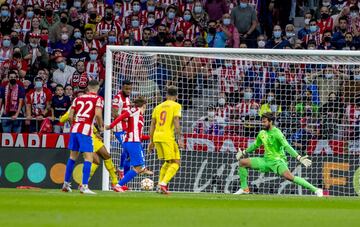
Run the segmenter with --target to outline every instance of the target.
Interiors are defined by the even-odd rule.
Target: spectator
[[[254,93],[252,88],[248,87],[246,87],[243,92],[243,98],[241,102],[236,105],[235,109],[235,113],[238,113],[239,117],[239,119],[249,114],[250,109],[251,109],[250,107],[255,105],[259,106],[259,105],[254,99]]]
[[[174,34],[176,30],[175,29],[176,25],[179,21],[179,18],[176,16],[177,12],[177,7],[174,5],[169,5],[166,9],[165,11],[166,15],[161,21],[160,23],[165,25],[168,29],[168,32],[172,35]]]
[[[136,16],[139,21],[139,27],[141,26],[140,22],[142,22],[142,18],[141,11],[140,1],[138,0],[135,0],[131,1],[131,9],[132,7],[131,13],[127,16],[126,17],[124,21],[125,23],[125,30],[127,30],[131,27],[131,23],[133,16]]]
[[[199,27],[200,31],[204,31],[207,29],[207,25],[209,20],[209,16],[208,15],[203,8],[203,5],[201,1],[197,0],[194,2],[193,13],[193,17],[195,21],[195,25],[196,23]]]
[[[256,42],[255,42],[257,35],[256,26],[257,28],[257,21],[256,12],[253,7],[252,7],[248,4],[248,0],[240,0],[240,5],[232,9],[231,14],[231,18],[240,35],[240,38],[245,39],[246,43],[249,48],[255,48],[256,46]]]
[[[217,21],[222,19],[224,14],[227,14],[229,11],[229,9],[225,0],[206,0],[205,5],[205,10],[208,14],[209,15],[209,19],[212,20]]]
[[[266,39],[264,35],[260,34],[257,38],[257,47],[260,48],[265,48],[266,43]]]
[[[332,46],[332,41],[331,43],[332,36],[332,32],[330,31],[326,31],[323,33],[323,37],[321,45],[317,48],[319,49],[328,50],[334,49],[336,48]]]
[[[276,99],[275,93],[271,91],[267,94],[266,100],[264,100],[264,101],[260,108],[259,115],[261,116],[265,113],[271,112],[275,114],[275,116],[279,116],[280,115],[282,111],[282,107],[281,106]]]
[[[65,91],[64,95],[69,97],[71,101],[73,101],[74,95],[73,87],[70,85],[66,85],[65,87]]]
[[[345,113],[345,107],[344,103],[340,100],[339,94],[334,93],[336,92],[331,92],[328,96],[328,100],[327,102],[323,104],[319,111],[321,115],[322,122],[321,123],[321,134],[323,139],[337,139],[335,136],[337,131],[339,130],[338,126],[341,122]]]
[[[45,117],[49,117],[51,115],[50,104],[52,98],[52,94],[50,90],[44,87],[43,81],[41,77],[37,76],[34,80],[34,89],[30,90],[26,95],[26,119],[25,124],[30,126],[29,132],[38,132],[41,122]],[[32,120],[36,117],[36,121]]]
[[[320,34],[322,34],[326,31],[328,30],[332,31],[334,27],[334,21],[332,17],[330,17],[330,9],[326,6],[322,6],[320,9],[320,19],[317,24],[318,28],[319,26],[319,30]]]
[[[220,93],[222,93],[225,95],[227,103],[229,103],[233,105],[237,104],[240,100],[239,93],[240,82],[241,82],[240,70],[238,66],[234,64],[234,61],[229,60],[225,60],[224,64],[219,67],[215,72],[220,83]]]
[[[53,74],[53,82],[60,84],[63,86],[70,82],[69,81],[71,77],[76,70],[75,68],[66,64],[66,59],[63,57],[57,57],[55,61],[57,64],[58,69],[55,70]]]
[[[89,54],[90,60],[86,62],[85,63],[85,70],[90,80],[98,80],[101,86],[103,85],[105,77],[105,70],[102,64],[101,60],[99,60],[98,50],[94,48],[92,49],[91,49]]]
[[[108,33],[111,31],[115,31],[115,36],[118,37],[122,32],[122,30],[120,22],[114,20],[113,9],[111,6],[107,6],[105,9],[105,15],[97,25],[96,30],[96,34],[95,38],[103,42],[108,36]]]
[[[183,14],[183,20],[179,21],[176,26],[175,29],[177,31],[181,30],[184,34],[185,39],[188,39],[193,40],[200,35],[200,28],[196,23],[192,15],[192,14],[191,10],[187,9],[186,9]]]
[[[1,3],[1,18],[0,22],[1,34],[4,35],[9,35],[13,26],[14,22],[11,16],[11,12],[10,11],[9,6],[7,3],[3,3],[2,5]]]
[[[303,117],[307,117],[312,118],[310,117],[315,117],[318,112],[319,108],[319,106],[314,102],[313,101],[312,92],[311,90],[307,90],[301,100],[296,104],[295,108],[296,112],[300,114]]]
[[[70,78],[70,80],[68,84],[70,84],[73,90],[76,92],[79,90],[82,90],[86,88],[88,83],[90,79],[86,72],[85,71],[85,62],[83,61],[78,61],[76,64],[76,70]]]
[[[19,80],[18,76],[15,71],[10,71],[8,75],[8,81],[4,82],[0,87],[0,109],[4,108],[2,117],[12,118],[10,119],[2,120],[2,127],[4,133],[11,133],[9,132],[17,133],[21,132],[22,125],[22,121],[16,119],[19,117],[23,117],[22,107],[24,106],[25,90],[22,84]]]
[[[223,28],[220,24],[220,26],[217,25],[216,21],[209,21],[208,26],[208,31],[206,35],[206,39],[208,46],[208,47],[223,48],[225,47],[227,39],[228,39],[226,34],[223,30]]]
[[[0,49],[0,63],[1,63],[11,58],[11,57],[13,53],[13,47],[11,45],[11,40],[9,35],[4,35],[2,41],[2,47]]]
[[[348,32],[345,35],[345,43],[343,47],[342,46],[342,50],[357,50],[359,45],[357,44],[359,43],[355,43],[354,40],[352,33]]]
[[[322,39],[322,35],[319,31],[319,29],[317,25],[317,21],[315,19],[311,19],[309,23],[309,27],[310,33],[306,35],[305,36],[303,39],[304,44],[307,45],[310,40],[314,40],[315,42],[315,49],[321,43]]]
[[[25,44],[21,39],[20,41],[19,34],[19,33],[15,31],[14,31],[12,32],[11,32],[10,36],[11,42],[11,46],[12,44],[13,48],[20,48],[26,45]]]
[[[345,35],[348,29],[348,21],[346,17],[340,17],[339,20],[339,25],[337,31],[333,34],[333,38],[332,41],[336,47],[338,49],[342,49],[342,48],[345,44]]]
[[[310,28],[310,21],[312,18],[312,14],[310,12],[306,12],[308,13],[305,13],[304,18],[304,27],[299,30],[298,33],[298,38],[302,40],[307,35],[311,33]]]
[[[308,121],[304,118],[301,123],[301,128],[298,128],[294,134],[292,135],[289,141],[294,148],[295,149],[304,153],[306,153],[307,149],[307,147],[310,141],[315,138],[316,133],[314,131],[313,126],[305,121]]]
[[[215,114],[220,120],[221,118],[221,122],[227,122],[230,120],[230,116],[232,113],[233,107],[234,106],[227,102],[226,101],[226,97],[224,93],[221,93],[219,98],[218,101],[217,105],[215,109]]]
[[[183,47],[184,35],[184,33],[180,30],[176,32],[175,37],[175,42],[172,43],[172,46],[177,47]]]
[[[58,15],[53,13],[53,8],[51,4],[46,4],[45,9],[45,16],[41,19],[40,26],[41,28],[45,28],[50,29],[53,25],[58,23],[60,20]]]
[[[284,49],[285,47],[290,45],[289,41],[285,39],[282,38],[282,31],[280,26],[279,25],[275,25],[273,31],[273,38],[267,41],[265,48],[274,49]]]
[[[165,43],[171,42],[171,41],[168,36],[167,30],[165,25],[162,24],[158,26],[157,32],[157,36],[154,37],[153,41],[155,46],[165,46]]]
[[[230,14],[226,13],[225,13],[222,18],[222,24],[220,27],[222,31],[226,34],[227,38],[226,47],[233,48],[238,48],[240,43],[240,37],[239,32],[238,32],[236,27],[232,24],[231,23],[231,18]]]
[[[63,126],[57,119],[64,114],[65,114],[68,109],[71,105],[71,101],[69,97],[64,95],[64,88],[62,85],[58,84],[56,87],[55,95],[52,98],[51,104],[51,108],[52,118],[54,126],[54,133],[62,133],[63,131]]]
[[[68,58],[70,58],[69,57],[73,50],[74,42],[71,38],[70,40],[70,35],[67,27],[62,27],[61,30],[61,39],[54,44],[52,48],[55,49],[61,49],[63,57]]]
[[[90,52],[90,49],[94,48],[99,49],[101,49],[102,46],[99,40],[95,40],[94,37],[94,32],[91,28],[87,28],[86,30],[85,28],[85,38],[83,44],[83,50],[86,52]]]
[[[143,29],[142,35],[142,39],[140,41],[136,41],[135,44],[135,46],[152,46],[154,45],[151,40],[151,29],[147,27]]]
[[[356,4],[355,6],[350,7],[350,26],[349,31],[353,33],[354,36],[359,37],[360,35],[360,21],[359,12],[359,8]]]
[[[83,41],[79,38],[77,38],[74,43],[74,45],[73,52],[70,54],[69,59],[70,62],[69,63],[70,66],[75,67],[77,62],[79,61],[83,61],[84,62],[89,60],[89,54],[83,50]]]
[[[346,124],[348,125],[348,129],[346,130],[349,137],[348,139],[351,140],[356,140],[360,139],[360,98],[358,97],[356,97],[354,103],[351,103],[347,106],[346,111]]]
[[[76,27],[77,28],[79,29],[83,27],[84,25],[84,23],[80,16],[78,12],[79,9],[75,8],[77,7],[71,7],[69,11],[69,14],[70,18],[68,24],[73,27],[74,27],[74,31]],[[78,2],[80,1],[74,1],[74,4]]]
[[[41,35],[40,23],[40,19],[38,17],[34,17],[28,20],[30,20],[29,22],[31,26],[30,30],[26,32],[25,39],[25,43],[28,43],[29,41],[29,36],[32,32],[32,34],[36,34]]]
[[[207,116],[204,116],[199,119],[192,125],[193,131],[195,133],[200,134],[219,135],[223,134],[222,120],[218,117],[216,116],[215,109],[213,106],[209,106],[207,110]]]
[[[259,130],[261,130],[261,118],[259,115],[259,105],[256,103],[254,103],[250,105],[250,107],[249,111],[247,115],[243,117],[243,126],[244,136],[248,138],[254,138]]]
[[[60,15],[60,21],[56,23],[49,28],[49,39],[51,43],[55,43],[61,40],[63,31],[62,28],[66,27],[67,29],[67,33],[70,37],[73,33],[74,27],[70,25],[66,24],[68,23],[68,14],[65,12],[61,12]]]
[[[125,31],[124,36],[124,37],[129,38],[130,45],[133,46],[135,42],[136,42],[140,41],[142,37],[141,36],[141,31],[139,17],[138,15],[133,15],[131,18],[131,23],[129,28]]]

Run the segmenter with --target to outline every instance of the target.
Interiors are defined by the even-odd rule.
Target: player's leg
[[[116,174],[116,170],[111,157],[105,146],[102,146],[97,152],[97,153],[104,161],[105,168],[106,168],[109,173],[111,180],[113,186],[117,184],[118,182],[117,176]]]
[[[116,191],[121,192],[125,191],[121,188],[134,178],[142,171],[142,167],[144,164],[144,157],[142,151],[141,143],[139,142],[125,142],[124,145],[125,150],[129,153],[130,157],[130,165],[134,167],[128,171],[120,181],[116,187],[113,189]]]
[[[94,148],[93,143],[93,137],[80,134],[78,135],[79,139],[79,142],[80,146],[79,151],[82,152],[84,158],[83,169],[82,174],[83,172],[82,182],[82,186],[81,184],[80,191],[81,193],[90,194],[96,194],[88,188],[88,183],[90,176],[91,167],[93,160],[93,152]]]
[[[122,149],[121,150],[120,157],[119,170],[118,168],[119,174],[119,179],[122,179],[125,173],[125,165],[127,165],[129,161],[128,158],[128,154],[126,153],[124,153],[123,140],[124,142],[125,132],[123,131],[121,132],[115,132],[114,135],[119,142]],[[130,166],[129,164],[128,166]]]
[[[282,176],[287,180],[294,182],[294,183],[310,190],[315,193],[319,196],[321,197],[323,193],[322,194],[322,190],[317,188],[310,183],[306,180],[303,178],[295,176],[287,169],[288,170],[283,170],[283,172],[279,174]],[[278,170],[281,171],[281,169]]]
[[[98,168],[100,164],[100,158],[98,154],[97,153],[93,153],[93,160],[91,166],[90,173],[89,182],[90,180],[95,173]]]
[[[70,136],[69,143],[68,147],[70,151],[70,155],[66,165],[65,177],[64,182],[62,189],[65,192],[71,192],[71,177],[74,169],[75,163],[79,155],[79,143],[78,141],[75,133],[71,133]]]
[[[160,169],[158,184],[160,185],[164,177],[169,166],[169,163],[165,160],[164,159],[164,150],[162,146],[162,143],[156,142],[155,145],[155,149],[157,153],[158,159],[164,161]]]

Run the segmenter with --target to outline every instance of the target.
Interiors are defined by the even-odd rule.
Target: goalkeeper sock
[[[163,180],[168,168],[170,164],[168,162],[164,162],[160,170],[159,177],[159,182],[160,184]]]
[[[130,181],[137,176],[138,173],[134,170],[132,169],[128,171],[127,174],[124,175],[123,179],[120,179],[122,180],[118,183],[120,186],[124,186],[125,185]]]
[[[109,173],[111,180],[112,184],[115,185],[119,182],[118,181],[115,168],[113,162],[111,158],[110,158],[106,160],[104,160],[104,162],[105,166]]]
[[[178,163],[170,163],[168,167],[165,175],[160,183],[162,185],[166,184],[167,185],[170,181],[176,174],[180,167]]]
[[[317,188],[304,179],[300,177],[295,176],[293,182],[297,184],[302,186],[303,187],[309,189],[313,192],[314,192],[318,189]]]
[[[71,182],[71,178],[75,163],[75,160],[73,160],[69,158],[67,162],[65,176],[65,180],[64,178],[65,182],[71,183],[69,182]]]
[[[87,185],[89,180],[91,167],[92,163],[88,161],[84,161],[83,167],[83,171],[81,172],[83,172],[82,185]]]
[[[247,180],[248,176],[248,172],[246,168],[242,167],[239,167],[238,174],[240,178],[240,185],[242,189],[246,189],[248,188],[248,184]]]
[[[90,175],[89,180],[90,182],[90,180],[96,171],[99,166],[100,165],[94,164],[96,163],[92,163],[90,171]]]

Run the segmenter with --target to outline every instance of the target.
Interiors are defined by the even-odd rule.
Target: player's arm
[[[181,135],[181,130],[180,121],[180,117],[176,116],[174,118],[175,137],[176,138],[177,138],[178,145],[182,148],[184,148],[183,138],[182,140]]]
[[[153,138],[156,126],[156,112],[155,114],[156,109],[157,108],[155,108],[152,115],[152,118],[150,126],[150,142],[148,146],[148,152],[150,152],[154,149],[154,145]]]
[[[102,115],[103,109],[100,107],[96,107],[95,112],[95,116],[97,124],[99,128],[99,129],[100,134],[103,130],[103,119]]]
[[[74,118],[75,110],[72,108],[70,108],[69,115],[68,116],[68,120],[70,123],[71,125],[74,120]]]
[[[276,135],[278,139],[282,145],[291,156],[295,158],[302,164],[306,167],[307,167],[311,166],[312,162],[309,158],[308,160],[308,155],[303,156],[303,157],[297,153],[297,151],[290,145],[281,131],[279,130]]]
[[[129,118],[130,117],[130,113],[127,111],[124,112],[124,113],[119,116],[108,126],[106,126],[106,130],[112,129],[119,123],[125,119]]]
[[[64,122],[68,121],[71,108],[69,108],[69,109],[65,114],[60,117],[59,122],[62,123],[66,123]]]
[[[242,148],[238,148],[238,151],[236,155],[236,159],[239,160],[248,153],[252,153],[253,152],[257,149],[262,145],[262,141],[260,137],[260,133],[259,133],[256,138],[255,142],[254,142],[245,150],[240,149]]]

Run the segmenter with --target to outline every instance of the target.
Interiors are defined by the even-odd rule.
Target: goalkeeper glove
[[[312,163],[312,162],[309,158],[308,160],[308,155],[303,156],[303,157],[299,155],[298,154],[297,159],[298,161],[306,167],[310,167]]]
[[[240,149],[242,148],[238,148],[238,151],[236,155],[236,159],[239,160],[246,155],[246,151],[244,149],[244,151]]]

